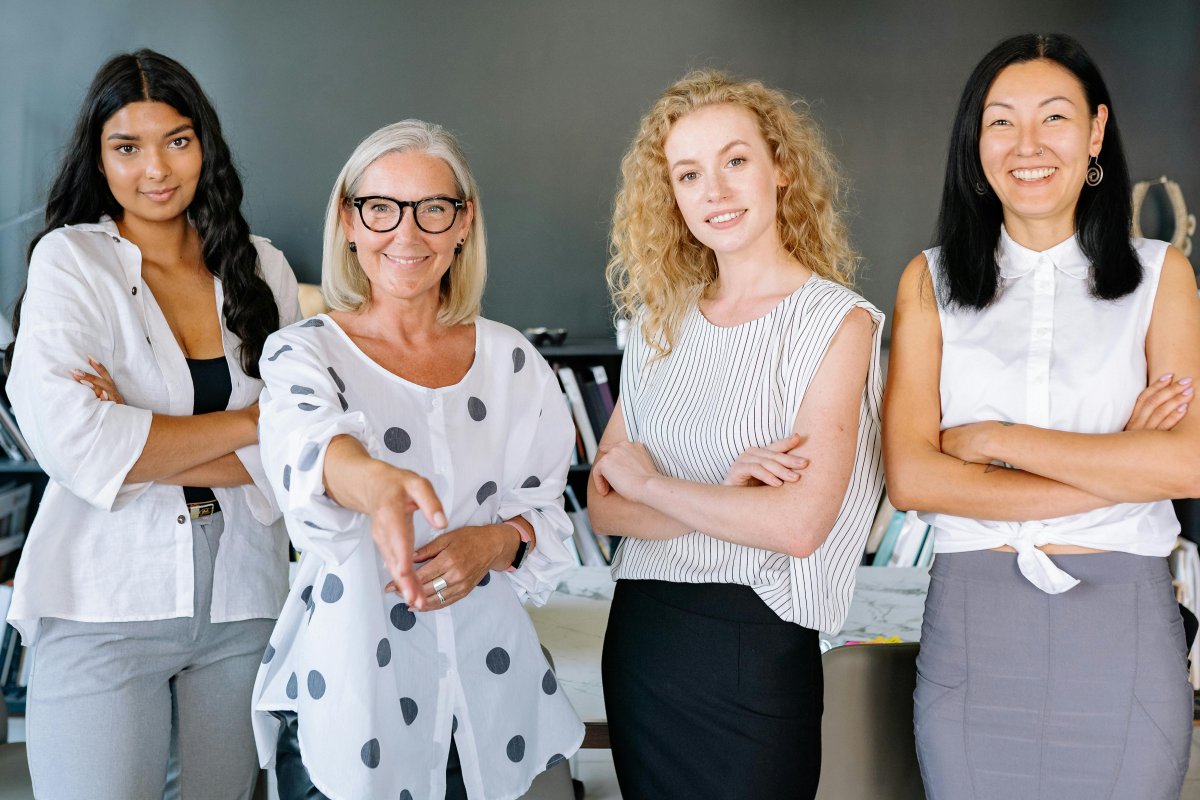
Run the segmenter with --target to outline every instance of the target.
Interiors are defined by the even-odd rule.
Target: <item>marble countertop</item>
[[[554,656],[557,677],[584,722],[602,722],[606,719],[600,676],[600,656],[614,585],[607,567],[578,567],[566,576],[544,607],[528,609],[541,640]],[[894,636],[904,641],[918,641],[928,576],[926,568],[859,567],[857,574],[857,585],[847,620],[842,630],[836,635],[822,634],[822,650],[852,642]]]

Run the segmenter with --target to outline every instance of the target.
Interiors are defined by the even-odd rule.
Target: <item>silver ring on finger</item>
[[[442,577],[438,577],[431,583],[435,593],[440,595],[442,591],[446,590],[448,586],[447,581]]]
[[[435,594],[442,605],[446,604],[446,600],[445,598],[440,590],[435,590]]]

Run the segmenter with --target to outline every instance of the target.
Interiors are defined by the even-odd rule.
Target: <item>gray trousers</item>
[[[936,800],[1176,800],[1187,770],[1192,734],[1192,691],[1188,680],[1183,625],[1165,559],[1118,553],[1052,556],[1053,561],[1082,583],[1061,595],[1047,595],[1022,578],[1013,553],[986,551],[938,555],[933,565],[921,639],[914,707],[917,748],[927,797]]]
[[[195,571],[195,617],[143,622],[89,623],[45,617],[35,651],[27,707],[27,746],[35,796],[41,800],[162,800],[167,783],[168,761],[172,764],[169,796],[191,800],[234,800],[249,798],[258,770],[250,718],[251,690],[274,620],[261,619],[215,624],[210,621],[213,569],[224,524],[221,514],[192,522]]]

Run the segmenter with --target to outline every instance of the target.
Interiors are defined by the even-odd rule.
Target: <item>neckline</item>
[[[790,302],[801,294],[820,277],[816,273],[812,273],[800,286],[784,297],[761,316],[733,325],[719,325],[709,320],[700,308],[699,299],[695,306],[695,312],[703,324],[710,329],[721,331],[735,331],[766,321],[775,314],[782,307]]]
[[[411,388],[426,392],[440,393],[453,391],[465,385],[476,370],[480,360],[482,318],[477,316],[474,321],[475,344],[472,362],[468,369],[456,383],[440,387],[429,387],[409,380],[387,369],[366,354],[346,331],[331,317],[325,313],[319,313],[313,318],[318,318],[331,327],[345,342],[356,356],[371,368],[389,379]]]

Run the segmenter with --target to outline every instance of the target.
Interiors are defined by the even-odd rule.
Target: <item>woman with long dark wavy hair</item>
[[[248,707],[255,671],[287,590],[287,538],[257,453],[258,362],[267,334],[299,317],[295,279],[280,251],[250,232],[240,211],[242,188],[213,107],[189,71],[160,53],[142,50],[114,57],[99,70],[88,92],[47,202],[45,227],[30,245],[28,286],[16,310],[8,391],[17,419],[50,480],[19,565],[9,618],[35,652],[27,715],[28,753],[38,798],[158,798],[177,791],[185,797],[248,798],[257,771]]]
[[[901,278],[896,304],[884,422],[885,469],[890,497],[897,507],[918,509],[934,529],[936,554],[924,616],[915,700],[915,724],[922,774],[929,798],[1177,798],[1187,769],[1193,717],[1183,627],[1166,561],[1180,529],[1168,498],[1200,496],[1200,421],[1188,412],[1200,366],[1200,305],[1194,273],[1184,256],[1164,242],[1131,238],[1130,185],[1112,101],[1095,64],[1078,42],[1065,35],[1028,35],[1002,41],[979,63],[966,85],[953,129],[937,234],[937,246],[916,256]]]

